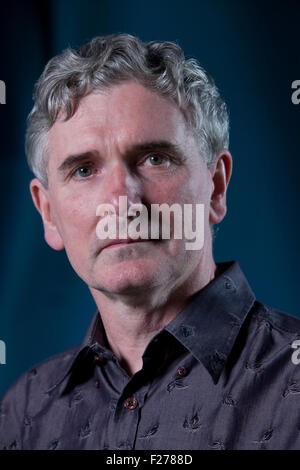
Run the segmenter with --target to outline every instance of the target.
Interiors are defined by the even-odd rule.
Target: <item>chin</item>
[[[158,266],[153,266],[153,263],[137,262],[136,261],[131,263],[126,262],[118,266],[111,266],[100,269],[98,275],[94,272],[94,280],[92,283],[94,288],[114,294],[126,295],[135,294],[142,292],[156,286],[160,285],[162,281],[161,277],[159,274],[161,271]]]

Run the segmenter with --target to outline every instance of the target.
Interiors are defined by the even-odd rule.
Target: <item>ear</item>
[[[64,244],[53,219],[51,213],[51,209],[49,193],[47,189],[45,189],[41,182],[36,178],[31,181],[30,186],[30,190],[33,201],[35,206],[40,214],[42,218],[44,229],[44,236],[46,241],[50,247],[56,250],[61,250],[64,248]]]
[[[227,210],[226,201],[226,194],[232,171],[232,159],[231,155],[229,151],[224,148],[217,156],[216,163],[210,168],[211,176],[212,174],[213,189],[211,197],[210,208],[210,213],[209,220],[211,224],[216,224],[220,223],[223,219],[225,215]]]

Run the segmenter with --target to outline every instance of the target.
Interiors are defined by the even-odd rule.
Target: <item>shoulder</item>
[[[25,372],[13,383],[0,400],[0,449],[18,449],[22,447],[22,431],[25,424],[26,426],[26,410],[29,403],[39,399],[53,387],[54,387],[64,378],[76,357],[81,346],[77,345],[42,362],[34,366]]]
[[[300,449],[299,422],[300,364],[300,320],[290,315],[256,301],[255,302],[243,326],[243,330],[236,345],[237,354],[233,354],[233,367],[226,378],[230,388],[230,395],[234,396],[238,407],[243,410],[247,431],[245,435],[246,448],[265,449]]]
[[[271,383],[280,390],[281,399],[291,395],[296,399],[296,393],[300,393],[300,319],[266,305],[259,302],[255,302],[250,317],[250,323],[246,362],[246,368],[259,375],[262,380],[269,387]]]
[[[261,363],[266,359],[271,357],[283,360],[285,357],[286,366],[292,366],[297,363],[291,359],[294,350],[300,347],[300,319],[295,317],[257,301],[256,300],[249,315],[250,328],[249,329],[249,340],[251,344],[250,351],[250,355],[253,359],[256,355],[256,361]],[[298,370],[292,372],[299,372]],[[298,352],[300,357],[300,352]]]
[[[282,333],[282,336],[287,338],[300,337],[300,318],[295,317],[284,312],[271,307],[258,301],[255,301],[252,311],[252,320],[257,323],[261,325],[265,325],[269,329],[271,328],[277,331]]]

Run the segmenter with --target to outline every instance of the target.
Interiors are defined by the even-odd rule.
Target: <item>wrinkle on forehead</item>
[[[168,140],[173,143],[187,142],[187,136],[192,137],[182,113],[178,106],[168,98],[163,97],[157,93],[135,82],[125,82],[109,89],[90,94],[82,98],[74,115],[67,121],[57,120],[49,132],[49,154],[55,154],[55,160],[63,159],[66,155],[85,151],[99,147],[105,153],[116,150],[121,153],[125,152],[127,147],[134,144],[158,140]]]

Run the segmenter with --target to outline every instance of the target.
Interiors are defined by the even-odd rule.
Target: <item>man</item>
[[[24,374],[4,396],[1,407],[0,448],[38,449],[300,449],[299,414],[300,370],[296,363],[300,321],[257,302],[237,262],[215,264],[212,251],[212,229],[226,214],[226,193],[231,174],[232,160],[228,148],[228,119],[226,108],[211,77],[193,60],[186,61],[180,48],[172,43],[158,41],[146,44],[127,34],[96,38],[77,50],[68,49],[48,63],[35,89],[35,104],[28,121],[26,150],[30,166],[36,176],[30,186],[34,203],[42,217],[46,242],[55,250],[65,249],[73,268],[89,287],[98,309],[82,344],[43,363]],[[126,236],[100,237],[99,223],[113,221],[134,222],[138,215],[129,208],[151,209],[164,204],[169,208],[176,204],[184,213],[187,206],[204,208],[202,221],[203,243],[199,249],[187,249],[187,235],[175,236],[176,217],[173,212],[170,237],[163,237],[161,221],[158,237]],[[127,212],[120,206],[125,196]]]

